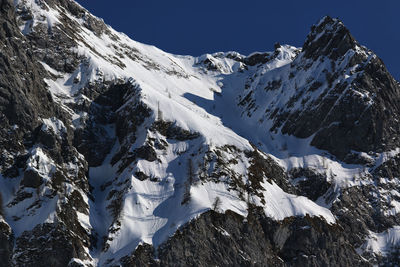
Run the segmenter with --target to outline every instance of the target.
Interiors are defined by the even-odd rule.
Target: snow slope
[[[369,237],[365,243],[362,247],[362,249],[368,251],[372,252],[381,256],[385,256],[390,252],[394,250],[398,250],[400,243],[400,228],[397,226],[380,233],[371,232]]]

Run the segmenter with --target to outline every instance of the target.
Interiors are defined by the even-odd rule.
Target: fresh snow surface
[[[400,249],[400,226],[396,226],[381,233],[370,232],[369,238],[367,240],[361,247],[361,251],[368,251],[382,256],[386,255],[392,251]]]
[[[264,206],[264,210],[266,215],[274,219],[278,220],[282,220],[288,217],[295,216],[303,216],[307,215],[320,216],[325,219],[329,223],[335,223],[335,219],[331,212],[327,209],[320,206],[306,197],[294,195],[286,193],[278,186],[275,183],[271,184],[266,181],[263,185],[264,189],[265,187],[264,195],[266,202]]]
[[[41,130],[43,131],[47,131],[51,130],[52,131],[58,136],[60,136],[67,131],[65,125],[64,127],[64,123],[60,120],[56,118],[52,118],[48,119],[42,119],[43,123]]]

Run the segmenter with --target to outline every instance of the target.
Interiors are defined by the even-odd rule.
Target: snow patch
[[[396,226],[381,233],[375,233],[370,231],[370,234],[366,242],[361,246],[361,250],[370,252],[374,253],[378,255],[385,256],[389,253],[396,250],[400,250],[400,226]]]
[[[43,123],[42,127],[41,128],[42,131],[48,131],[50,130],[58,136],[61,136],[61,134],[65,134],[67,132],[66,127],[65,127],[63,122],[60,120],[54,117],[52,118],[46,119],[42,119]]]
[[[308,215],[312,216],[321,217],[325,219],[329,224],[334,224],[336,220],[330,210],[320,206],[306,197],[289,194],[283,191],[279,186],[274,183],[265,182],[261,185],[266,189],[263,192],[264,198],[266,202],[264,206],[264,210],[266,215],[276,220],[282,220],[288,217],[297,216],[302,216]],[[258,203],[258,206],[262,206],[262,203]]]

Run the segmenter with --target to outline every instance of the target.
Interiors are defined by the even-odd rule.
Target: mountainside
[[[7,266],[251,266],[395,266],[400,264],[400,86],[373,52],[358,43],[340,20],[326,17],[314,25],[301,48],[277,44],[273,52],[259,52],[246,56],[233,52],[209,54],[198,57],[172,55],[152,46],[139,43],[116,31],[72,0],[0,0],[0,201],[0,266]]]

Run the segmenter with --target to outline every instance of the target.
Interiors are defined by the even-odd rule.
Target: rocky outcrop
[[[8,224],[4,222],[4,221],[1,217],[0,226],[0,261],[3,266],[11,266],[11,261],[13,253],[13,246],[14,238],[12,232],[12,230]]]
[[[184,226],[171,238],[157,250],[157,260],[154,260],[154,249],[148,245],[141,245],[132,256],[126,257],[121,260],[123,266],[169,266],[173,265],[182,266],[194,265],[199,266],[207,266],[217,263],[221,266],[315,266],[371,266],[363,260],[346,240],[346,236],[340,226],[331,226],[321,219],[308,217],[300,218],[288,218],[280,222],[273,221],[265,216],[263,211],[258,209],[252,209],[246,219],[232,212],[221,214],[211,211],[205,213],[199,218]]]
[[[53,99],[44,80],[49,74],[39,62],[41,59],[35,51],[36,45],[32,40],[21,34],[18,24],[14,4],[10,1],[0,1],[0,43],[1,47],[0,58],[0,112],[1,136],[0,140],[2,153],[0,165],[4,179],[17,179],[21,176],[21,182],[15,186],[16,193],[9,203],[1,203],[10,208],[16,208],[27,212],[19,217],[11,218],[5,214],[11,225],[27,219],[31,216],[37,219],[39,224],[32,230],[27,229],[23,234],[14,237],[14,230],[4,221],[0,222],[1,266],[67,266],[72,257],[84,259],[90,257],[85,249],[88,245],[89,234],[86,230],[74,228],[74,224],[80,225],[76,213],[79,206],[86,205],[83,198],[73,200],[74,193],[65,189],[69,187],[89,194],[89,185],[86,177],[87,165],[72,144],[72,131],[69,127],[69,120],[66,113]],[[43,207],[52,202],[55,208],[57,201],[62,210],[53,211],[59,215],[59,221],[44,223],[38,215],[44,212]],[[62,199],[68,202],[69,208],[62,204]],[[29,14],[24,14],[25,18],[29,20]],[[47,252],[51,250],[52,254]]]
[[[238,99],[238,105],[243,107],[243,114],[251,118],[256,114],[257,118],[260,122],[273,120],[272,126],[268,124],[269,131],[292,135],[302,138],[312,137],[311,145],[328,151],[341,160],[351,161],[351,151],[378,152],[391,150],[399,146],[399,135],[400,129],[397,123],[400,110],[399,107],[400,87],[387,70],[382,61],[371,51],[359,44],[340,20],[326,17],[317,24],[313,26],[303,46],[302,50],[290,64],[281,69],[277,77],[272,77],[268,72],[264,73],[264,65],[259,65],[254,74],[244,88],[244,94]],[[283,99],[279,98],[283,94],[287,96]]]
[[[333,60],[336,60],[346,54],[348,50],[357,48],[357,42],[346,27],[337,19],[326,16],[316,25],[311,26],[311,31],[306,40],[303,46],[302,51],[306,58],[311,58],[318,61],[319,57],[325,56]]]
[[[319,148],[327,150],[344,160],[351,150],[368,152],[373,151],[385,151],[393,149],[399,145],[398,137],[400,132],[397,122],[400,111],[399,107],[400,87],[387,70],[381,60],[375,55],[359,52],[367,50],[357,43],[348,30],[339,20],[326,17],[318,25],[313,27],[303,47],[304,58],[311,58],[315,60],[330,60],[332,64],[337,64],[337,61],[347,63],[344,69],[333,69],[325,75],[332,87],[327,89],[313,104],[312,108],[298,115],[292,114],[282,128],[282,132],[293,134],[303,138],[315,134],[311,144]],[[349,75],[354,75],[354,80],[347,82],[342,82],[340,76],[351,68]]]
[[[132,84],[128,83],[126,84],[118,84],[106,85],[102,84],[94,85],[90,85],[82,89],[86,96],[91,98],[93,102],[87,103],[82,103],[82,105],[71,104],[71,107],[77,110],[83,111],[88,113],[88,117],[82,126],[75,131],[74,140],[75,147],[84,155],[90,166],[100,166],[105,157],[110,151],[116,140],[114,135],[122,136],[122,132],[131,130],[125,124],[125,120],[120,117],[117,111],[124,103],[124,99],[130,94],[136,90]],[[110,126],[115,124],[119,125],[115,129],[111,129]]]
[[[18,28],[14,11],[14,5],[9,1],[3,0],[0,4],[1,19],[0,37],[0,41],[2,48],[0,55],[0,88],[1,96],[0,107],[1,115],[5,117],[9,125],[17,125],[26,129],[32,130],[38,123],[38,117],[47,117],[57,111],[57,107],[53,103],[51,95],[48,91],[45,83],[42,78],[46,76],[46,72],[33,55],[31,45],[20,32]]]
[[[16,247],[14,254],[13,263],[17,266],[68,266],[72,258],[79,258],[83,259],[87,257],[83,244],[79,243],[79,239],[70,234],[64,225],[43,224],[38,226],[30,232],[27,232],[17,239]]]

